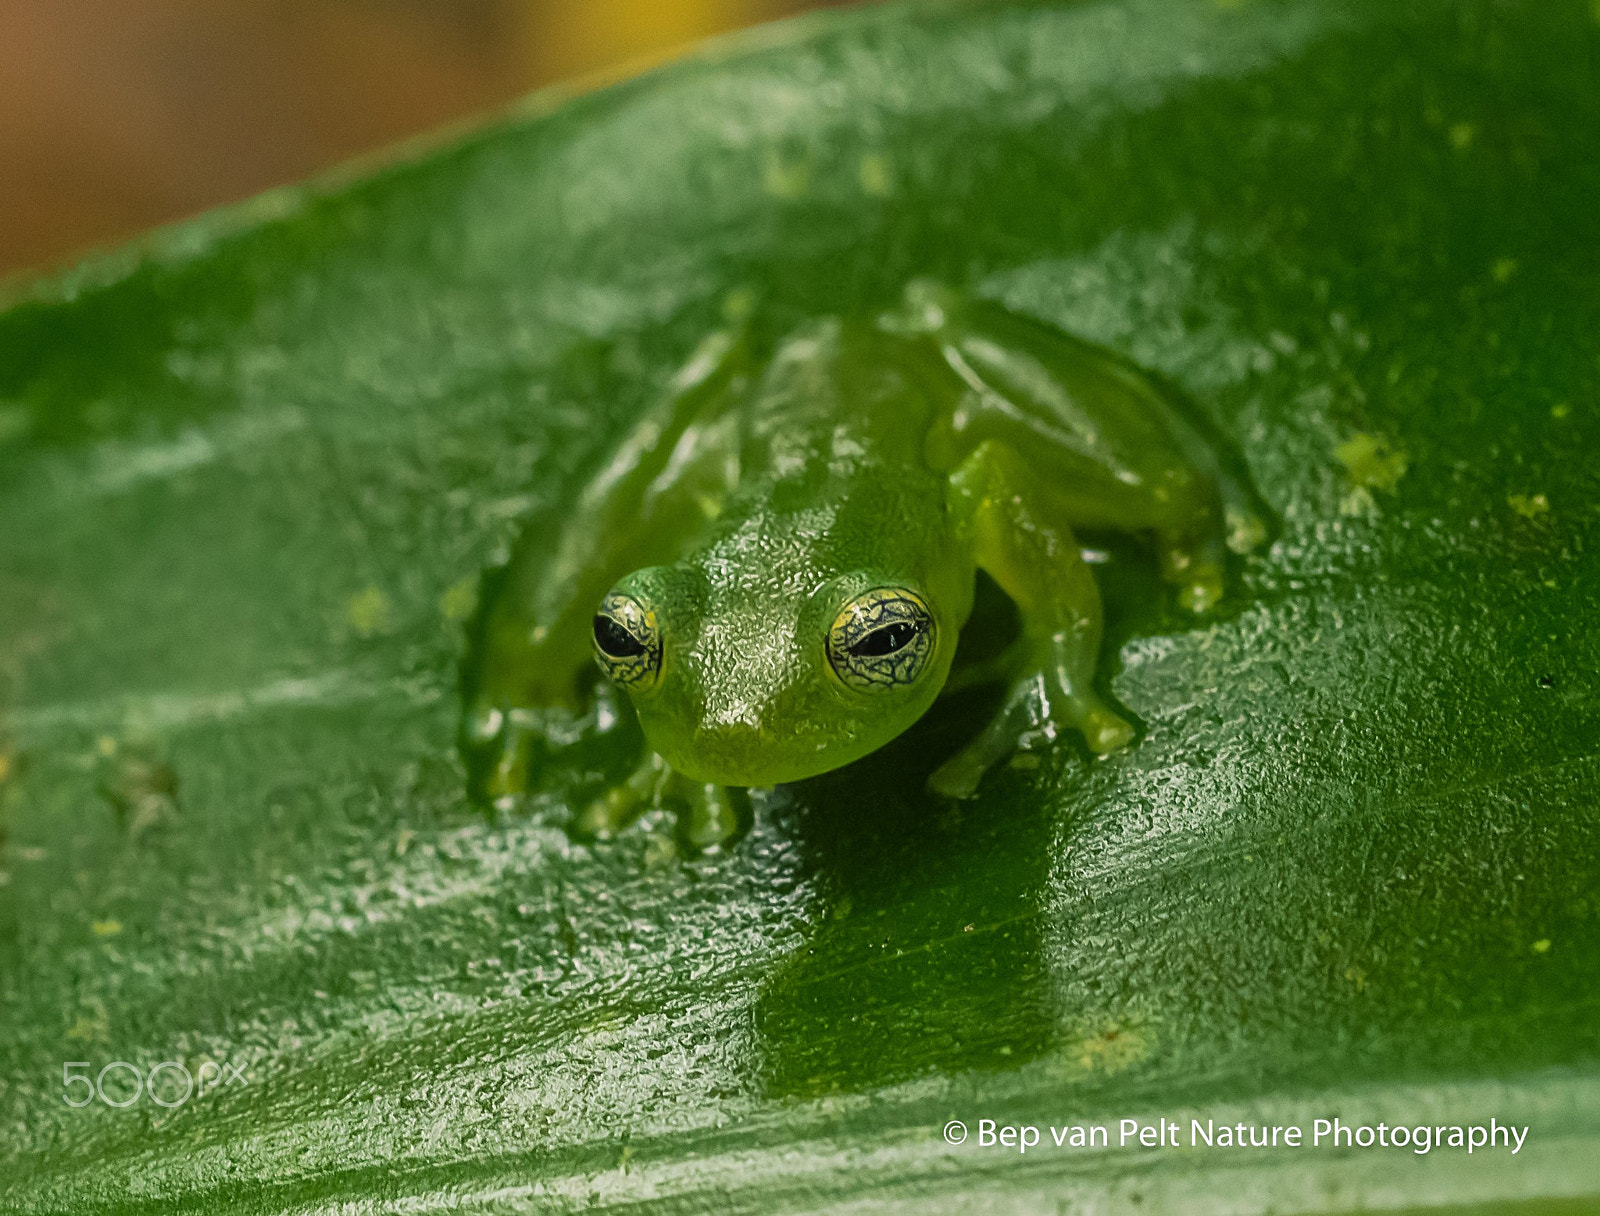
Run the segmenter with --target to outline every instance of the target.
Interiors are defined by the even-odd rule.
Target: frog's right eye
[[[593,620],[593,639],[596,658],[602,670],[619,685],[637,690],[649,687],[659,674],[661,663],[661,642],[655,613],[630,596],[613,592],[602,603]]]
[[[827,655],[835,673],[844,684],[859,691],[872,692],[914,683],[927,668],[934,651],[935,620],[924,599],[907,588],[877,588],[856,597],[840,610],[827,636]]]

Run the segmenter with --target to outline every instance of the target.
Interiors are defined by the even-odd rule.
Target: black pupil
[[[894,653],[909,643],[919,633],[919,626],[909,622],[896,622],[874,630],[859,641],[849,647],[850,653],[858,657],[878,657]]]
[[[596,615],[593,622],[593,630],[596,644],[603,653],[614,658],[628,658],[640,656],[645,652],[644,644],[614,619],[604,615]]]

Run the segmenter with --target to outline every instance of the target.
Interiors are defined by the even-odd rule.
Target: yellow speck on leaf
[[[647,841],[644,856],[644,865],[647,870],[654,871],[671,870],[681,859],[681,853],[677,844],[671,835],[660,833],[652,833]]]
[[[870,153],[862,156],[858,164],[858,179],[863,192],[870,196],[881,198],[887,198],[893,191],[893,178],[889,162],[882,153]]]
[[[7,748],[0,746],[0,785],[4,785],[11,775],[13,768],[13,753]]]
[[[91,923],[92,932],[97,936],[104,937],[114,936],[122,932],[122,926],[120,922],[115,920],[98,920]]]
[[[764,159],[762,179],[764,189],[768,194],[781,199],[798,199],[805,194],[810,184],[811,172],[809,158],[803,157],[786,158],[776,150],[769,150]]]
[[[1474,125],[1468,122],[1463,121],[1452,124],[1447,132],[1451,144],[1458,152],[1463,152],[1470,148],[1476,137],[1476,129]]]
[[[1363,992],[1366,986],[1366,973],[1359,967],[1352,966],[1346,969],[1343,977],[1352,983],[1358,993]]]
[[[1518,494],[1509,495],[1507,501],[1509,506],[1519,515],[1525,518],[1532,519],[1549,512],[1549,503],[1545,494],[1540,493],[1530,496]]]
[[[67,1039],[89,1042],[105,1040],[108,1036],[109,1018],[103,1006],[96,1000],[90,1000],[91,1013],[79,1013],[66,1032]]]
[[[1133,1069],[1150,1056],[1155,1046],[1156,1037],[1147,1026],[1137,1023],[1115,1024],[1109,1022],[1097,1028],[1090,1028],[1075,1041],[1068,1041],[1063,1048],[1063,1061],[1071,1071],[1080,1074],[1118,1075]]]
[[[79,1016],[65,1034],[68,1039],[90,1041],[99,1038],[103,1024],[87,1016]]]
[[[730,325],[737,325],[750,318],[758,301],[757,293],[750,287],[744,286],[730,290],[724,297],[722,303],[722,312],[725,322]]]
[[[467,576],[454,584],[441,596],[439,604],[440,610],[445,619],[454,622],[464,621],[472,614],[476,606],[477,598],[476,579]]]
[[[1340,506],[1344,514],[1359,514],[1375,505],[1369,492],[1373,489],[1392,492],[1409,467],[1409,458],[1402,452],[1393,448],[1385,438],[1359,432],[1334,449],[1334,455],[1345,468],[1353,487]]]
[[[409,849],[416,835],[415,830],[408,828],[402,828],[397,837],[395,849],[396,856],[404,856]]]
[[[1546,953],[1550,950],[1552,943],[1550,939],[1541,939],[1532,943],[1531,948],[1533,952],[1541,954]]]
[[[1559,420],[1564,419],[1570,415],[1571,411],[1570,403],[1562,402],[1551,407],[1550,414],[1553,419]]]
[[[118,742],[112,736],[100,736],[96,742],[96,750],[100,756],[109,758],[115,755],[118,749]]]
[[[1491,276],[1496,283],[1502,284],[1507,282],[1518,271],[1518,263],[1514,258],[1503,257],[1496,260],[1492,265],[1490,269]]]
[[[386,631],[392,624],[392,611],[389,599],[382,590],[376,587],[369,587],[349,598],[345,610],[346,620],[358,636],[370,637]]]

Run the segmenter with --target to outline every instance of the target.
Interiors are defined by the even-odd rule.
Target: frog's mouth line
[[[845,766],[875,751],[912,724],[907,721],[891,735],[880,737],[876,731],[857,730],[838,735],[819,736],[813,741],[802,740],[793,734],[763,728],[754,721],[741,721],[736,728],[698,726],[683,736],[652,739],[647,728],[647,741],[675,771],[694,781],[731,786],[766,787],[803,781]]]

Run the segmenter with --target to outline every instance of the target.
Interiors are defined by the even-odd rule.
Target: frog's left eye
[[[593,639],[596,658],[603,671],[619,684],[629,688],[640,689],[650,686],[659,673],[661,662],[661,642],[655,613],[647,609],[631,596],[613,592],[605,598],[593,619]]]
[[[863,692],[912,684],[924,670],[934,650],[935,621],[925,602],[916,593],[904,588],[878,588],[862,594],[844,605],[830,629],[827,641],[828,658],[836,674],[846,685]]]

